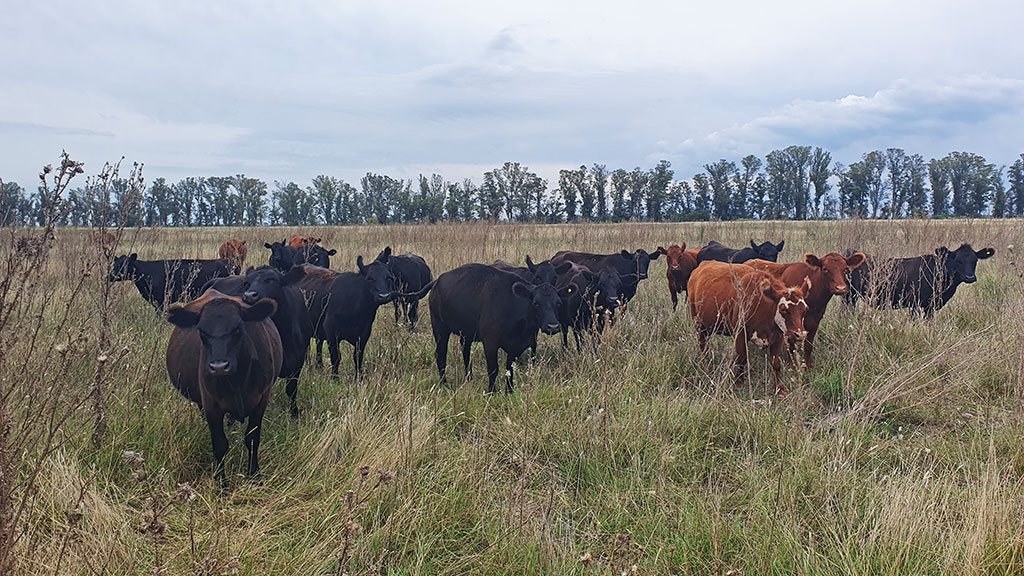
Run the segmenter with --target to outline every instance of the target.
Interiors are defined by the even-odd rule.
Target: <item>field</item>
[[[120,252],[138,252],[140,258],[214,257],[222,239],[248,239],[251,265],[267,262],[262,244],[306,232],[322,237],[336,270],[354,270],[356,255],[372,258],[386,246],[423,255],[436,275],[464,263],[547,258],[560,248],[607,252],[685,242],[694,248],[714,239],[730,245],[786,239],[780,262],[855,247],[877,256],[925,254],[940,246],[994,247],[997,255],[978,264],[978,283],[961,286],[954,300],[929,321],[898,311],[845,308],[834,298],[818,336],[815,372],[784,371],[791,396],[776,399],[763,353],[751,346],[750,385],[735,389],[729,376],[732,342],[716,336],[710,358],[701,359],[688,310],[671,311],[663,258],[654,262],[629,310],[593,350],[563,352],[559,338],[541,335],[538,357],[517,367],[515,393],[485,396],[486,376],[480,345],[473,347],[474,378],[466,382],[452,345],[448,388],[438,382],[426,309],[414,334],[396,325],[390,304],[379,309],[362,381],[355,382],[348,345],[342,342],[341,379],[308,364],[299,385],[300,419],[290,419],[283,385],[277,386],[264,426],[259,480],[246,479],[242,425],[229,426],[228,491],[221,493],[213,479],[209,433],[198,411],[169,385],[163,355],[171,328],[129,283],[106,284],[107,259],[82,230],[58,230],[50,254],[4,273],[25,279],[0,310],[3,448],[0,452],[0,565],[28,574],[1024,574],[1024,260],[1024,225],[1018,221],[902,221],[898,222],[632,224],[547,226],[488,224],[302,229],[149,229],[125,231]],[[9,236],[1,246],[6,263],[17,260]]]

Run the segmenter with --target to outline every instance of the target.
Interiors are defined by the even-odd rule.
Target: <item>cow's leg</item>
[[[409,324],[409,332],[413,332],[418,318],[418,307],[419,303],[418,300],[409,304],[407,313]]]
[[[316,351],[316,361],[319,368],[323,368],[323,349],[324,339],[319,336],[315,337]]]
[[[328,340],[327,344],[330,356],[332,377],[336,379],[338,378],[340,359],[339,341],[337,337],[332,335]]]
[[[814,366],[812,357],[813,349],[813,342],[817,331],[820,325],[820,318],[809,318],[805,317],[804,326],[807,332],[807,335],[803,343],[803,351],[804,363],[807,370],[813,370]]]
[[[354,344],[353,356],[356,373],[356,379],[361,380],[363,373],[363,367],[366,347],[369,339],[369,333],[358,339]]]
[[[563,350],[568,350],[568,335],[569,327],[566,323],[562,323],[561,330]]]
[[[290,401],[290,414],[292,418],[298,418],[299,414],[299,411],[297,407],[297,395],[298,373],[297,373],[287,378],[286,391]]]
[[[448,343],[451,334],[441,326],[439,322],[432,324],[432,330],[435,341],[435,360],[439,375],[441,384],[446,386],[446,370]]]
[[[224,415],[221,411],[209,410],[204,415],[206,418],[211,437],[212,449],[215,461],[215,477],[219,482],[222,489],[226,489],[227,485],[223,467],[223,459],[228,450],[228,442],[224,430],[223,419]]]
[[[514,386],[513,371],[513,363],[516,358],[511,354],[506,354],[506,368],[507,372],[506,377],[506,394],[512,394]]]
[[[747,364],[747,344],[748,338],[745,330],[738,330],[734,342],[735,352],[734,373],[736,385],[740,385],[745,381]]]
[[[392,302],[393,303],[395,320],[395,324],[397,327],[400,323],[401,318],[399,298],[395,298]]]
[[[784,345],[782,338],[772,342],[769,348],[769,358],[771,366],[773,370],[773,378],[775,386],[775,391],[778,396],[786,396],[788,393],[783,385],[781,374],[782,364],[781,355]]]
[[[498,375],[498,358],[497,360],[498,349],[497,345],[492,342],[484,342],[484,351],[487,367],[489,383],[488,384],[488,394],[492,394],[496,393],[496,389],[495,382]]]
[[[674,312],[676,311],[678,304],[678,299],[677,292],[670,287],[670,293]]]
[[[249,458],[248,475],[253,476],[259,473],[258,452],[260,441],[263,417],[267,403],[265,399],[249,417],[247,430],[245,436],[245,441],[248,452]]]

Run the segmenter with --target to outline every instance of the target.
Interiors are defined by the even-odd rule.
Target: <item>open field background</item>
[[[249,264],[264,264],[269,253],[261,245],[299,233],[321,236],[336,270],[354,270],[356,255],[372,258],[386,246],[423,255],[436,275],[467,262],[540,260],[563,248],[603,252],[718,240],[728,245],[786,239],[780,262],[854,247],[876,256],[914,256],[963,242],[997,249],[994,258],[979,263],[977,284],[961,286],[951,302],[929,322],[902,311],[847,310],[834,298],[817,341],[815,373],[785,372],[791,396],[775,399],[763,354],[752,347],[750,386],[734,390],[729,373],[731,340],[715,338],[712,358],[702,362],[687,309],[671,310],[663,258],[656,261],[627,313],[593,350],[562,352],[559,338],[541,335],[538,359],[517,369],[515,394],[485,397],[486,373],[479,344],[473,348],[474,378],[464,383],[453,345],[449,365],[452,388],[439,387],[425,303],[415,334],[395,327],[391,305],[381,307],[367,351],[366,377],[355,383],[348,345],[343,343],[340,381],[308,364],[299,385],[300,419],[290,420],[283,386],[278,386],[264,423],[260,481],[245,479],[241,425],[229,426],[228,492],[221,495],[213,480],[209,434],[199,412],[168,384],[163,355],[171,328],[128,282],[104,290],[107,260],[82,230],[61,230],[28,299],[7,307],[2,362],[6,462],[0,496],[9,533],[20,535],[12,547],[18,574],[623,574],[1024,574],[1024,260],[1024,225],[1018,221],[776,222],[533,226],[484,224],[381,227],[127,230],[118,252],[138,252],[139,258],[216,257],[217,247],[228,236],[249,240]],[[140,452],[144,462],[125,463],[124,451]],[[10,255],[12,240],[5,236],[2,255]],[[21,510],[11,531],[10,510]]]

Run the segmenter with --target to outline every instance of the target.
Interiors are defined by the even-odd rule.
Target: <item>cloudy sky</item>
[[[437,172],[449,179],[474,178],[506,161],[520,161],[556,185],[558,169],[602,162],[612,168],[650,167],[667,158],[681,179],[722,157],[733,160],[794,144],[822,146],[846,164],[873,148],[900,147],[931,159],[957,149],[977,152],[997,164],[1011,163],[1024,149],[1024,43],[1019,40],[1024,3],[1001,0],[857,1],[580,2],[344,1],[223,1],[127,2],[50,0],[6,3],[0,29],[0,178],[33,187],[40,167],[55,160],[63,148],[95,174],[106,160],[144,161],[146,179],[238,174],[307,185],[318,174],[334,175],[355,184],[368,171],[406,178]]]

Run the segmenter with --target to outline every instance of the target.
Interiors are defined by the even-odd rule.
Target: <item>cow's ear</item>
[[[167,312],[167,318],[168,322],[178,327],[185,328],[190,328],[197,325],[200,317],[199,313],[190,311],[183,306],[177,305],[170,308]]]
[[[364,275],[366,274],[365,267],[363,262],[363,258],[360,254],[358,257],[357,255],[357,267],[359,271],[360,274]]]
[[[784,240],[779,243],[780,244],[775,245],[775,247],[778,252],[781,252],[783,249],[785,242]]]
[[[250,306],[242,308],[240,312],[241,319],[246,322],[254,322],[261,321],[274,314],[277,309],[277,304],[273,299],[267,298],[263,298]]]
[[[986,248],[976,252],[976,256],[980,259],[986,259],[991,257],[995,254],[995,250],[992,248]]]
[[[935,250],[935,254],[942,257],[947,257],[950,252],[947,247],[943,246]]]
[[[683,252],[687,249],[686,248],[687,245],[685,241],[681,243],[680,251]],[[667,252],[666,253],[667,255]]]
[[[807,253],[805,256],[805,260],[806,264],[815,267],[821,268],[823,265],[820,259],[815,255],[811,253]]]
[[[535,272],[536,265],[534,263],[529,255],[526,255],[525,261],[528,269],[531,273]]]
[[[759,248],[759,246],[751,239],[750,241],[750,245],[754,250],[758,250]]]
[[[293,284],[301,280],[306,274],[306,270],[300,265],[296,265],[291,267],[287,273],[282,276],[282,286],[285,286]]]
[[[649,254],[648,255],[649,259],[652,260],[656,260],[663,254],[667,252],[664,249],[659,247],[659,249],[657,249],[653,252]]]
[[[664,253],[667,254],[667,250],[662,246],[660,245],[656,247],[656,252],[660,253]]]
[[[566,261],[561,264],[555,268],[556,275],[561,275],[566,273],[571,270],[573,266],[571,262]]]
[[[247,240],[242,240],[240,244],[241,246],[245,246],[247,242]]]
[[[857,268],[863,264],[866,260],[866,256],[860,252],[856,252],[846,257],[846,263],[848,267],[852,270]]]
[[[272,249],[272,245],[269,243],[264,242],[264,247],[268,249]]]
[[[520,297],[530,299],[533,297],[534,291],[533,287],[528,285],[521,282],[515,282],[512,287],[512,290],[514,294]]]
[[[137,253],[131,253],[128,258],[129,261],[131,262],[135,262],[137,259]]]
[[[801,290],[802,294],[806,297],[809,293],[812,287],[812,283],[810,278],[805,276],[804,281],[801,286]]]
[[[337,253],[336,249],[332,249],[326,252],[328,256],[333,256],[337,254]]]
[[[623,248],[620,253],[622,257],[627,258],[625,259],[631,260],[634,258],[633,254],[628,251],[624,249]]]

